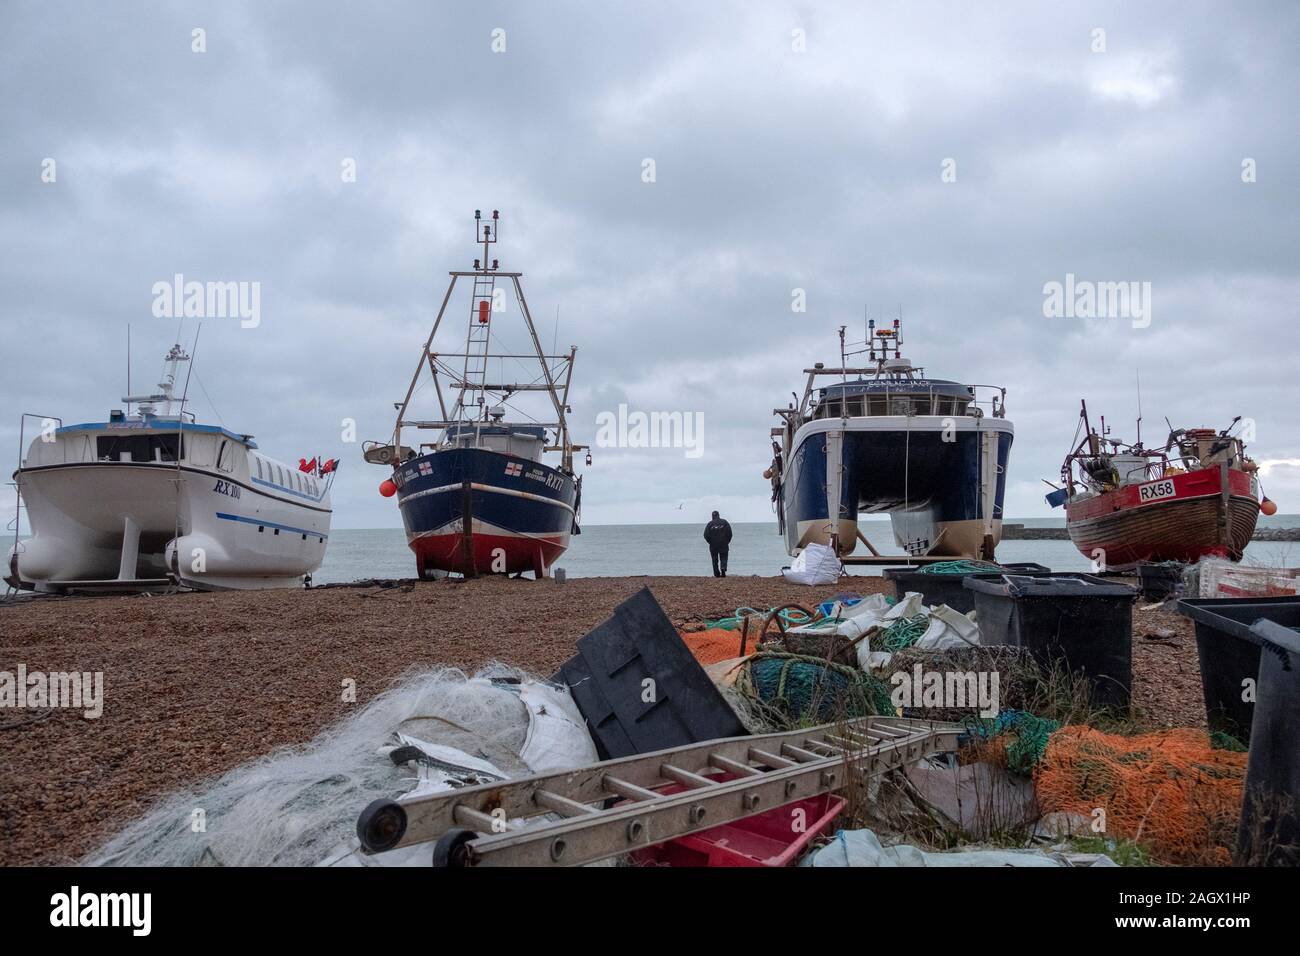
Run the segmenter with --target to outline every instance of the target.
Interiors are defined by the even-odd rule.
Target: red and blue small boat
[[[429,579],[449,572],[464,575],[532,573],[545,578],[579,529],[582,478],[574,473],[573,454],[588,447],[571,443],[565,415],[576,347],[561,355],[544,354],[521,286],[522,273],[500,271],[491,249],[498,240],[499,212],[487,219],[475,211],[476,240],[484,249],[471,270],[449,272],[451,280],[398,414],[391,443],[366,442],[363,453],[368,462],[391,467],[393,474],[380,485],[381,495],[396,496],[420,579]],[[435,339],[457,284],[463,280],[472,285],[469,325],[463,352],[435,352]],[[510,291],[533,351],[494,353],[489,346],[499,345]],[[438,415],[426,420],[414,416],[411,400],[425,374],[433,383]],[[414,448],[401,444],[404,428],[437,430],[437,439]],[[529,382],[492,381],[490,372],[506,366],[536,373]],[[524,408],[526,398],[543,395],[535,410]],[[544,462],[545,454],[559,454],[555,465]]]

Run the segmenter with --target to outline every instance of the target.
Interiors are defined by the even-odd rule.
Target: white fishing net
[[[580,722],[549,719],[556,710],[557,694],[572,708],[567,692],[536,683],[538,679],[515,669],[495,664],[471,676],[448,667],[411,676],[366,704],[360,712],[323,731],[307,745],[282,749],[197,788],[171,795],[84,860],[90,865],[286,865],[346,864],[387,862],[428,864],[430,851],[428,844],[364,859],[356,851],[355,825],[359,813],[372,799],[397,797],[417,786],[457,786],[487,778],[524,776],[532,771],[520,756],[526,744],[536,763],[579,765],[599,759]],[[397,744],[428,742],[437,753],[397,766],[388,755]],[[521,686],[527,699],[542,695],[550,706],[544,726],[549,741],[538,741],[539,728],[520,696]],[[474,759],[456,762],[457,751]]]

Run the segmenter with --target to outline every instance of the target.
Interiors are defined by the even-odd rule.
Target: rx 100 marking
[[[241,496],[241,488],[237,485],[227,481],[222,480],[218,480],[213,490],[217,493],[225,495],[234,499],[239,499]]]

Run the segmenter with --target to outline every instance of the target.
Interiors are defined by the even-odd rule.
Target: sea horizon
[[[569,548],[554,565],[568,577],[711,576],[709,551],[702,537],[704,522],[674,522],[657,524],[583,525],[583,533],[572,537]],[[356,580],[409,578],[415,576],[415,564],[401,527],[357,529],[339,528],[333,530],[322,567],[313,575],[313,584],[348,583]],[[776,576],[792,561],[773,522],[732,522],[734,535],[729,554],[729,576]],[[1032,562],[1059,571],[1090,571],[1090,562],[1067,540],[1004,540],[998,545],[997,560],[1006,563]],[[1300,565],[1300,543],[1259,541],[1247,546],[1244,562],[1271,566]],[[902,565],[907,555],[893,543],[888,520],[876,518],[861,522],[867,537],[884,556],[897,556]],[[1275,515],[1260,518],[1259,527],[1300,527],[1300,515]],[[1003,523],[1024,524],[1028,527],[1064,527],[1062,519],[1041,518],[1037,519],[1006,519]],[[850,566],[849,573],[856,576],[880,576],[881,566]]]

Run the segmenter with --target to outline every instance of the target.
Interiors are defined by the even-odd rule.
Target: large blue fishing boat
[[[512,574],[529,571],[542,578],[568,546],[571,534],[579,533],[581,478],[574,473],[573,454],[588,447],[571,443],[566,422],[568,393],[576,347],[561,355],[544,355],[520,282],[522,273],[501,271],[491,252],[498,239],[499,212],[486,219],[476,210],[476,241],[484,248],[472,271],[454,271],[398,415],[391,443],[366,442],[365,460],[392,468],[392,476],[380,485],[381,495],[396,496],[420,578],[430,578],[450,571],[468,576],[489,573]],[[457,282],[463,278],[472,281],[471,309],[463,353],[434,352],[434,342]],[[500,317],[507,309],[506,291],[511,290],[533,351],[494,353],[489,346],[500,343]],[[407,417],[417,385],[427,370],[434,386],[438,418]],[[492,382],[488,373],[508,361],[534,376],[527,382]],[[403,428],[432,429],[441,432],[435,441],[412,448],[402,444]],[[537,419],[522,403],[530,393],[545,393]],[[542,462],[544,453],[559,453],[556,467]],[[456,396],[449,409],[444,380]]]
[[[1006,471],[1014,430],[1006,416],[1005,389],[929,378],[902,355],[900,321],[879,330],[871,319],[862,349],[846,351],[843,327],[840,331],[840,366],[830,369],[819,363],[805,371],[808,377],[802,397],[776,412],[782,423],[772,430],[774,459],[767,473],[780,528],[792,556],[811,543],[833,546],[841,557],[851,554],[860,540],[876,559],[881,555],[858,527],[860,514],[889,514],[896,544],[912,556],[934,558],[967,557],[992,559],[1001,534]],[[866,352],[871,365],[848,368],[849,359]],[[819,379],[835,379],[818,387]]]

